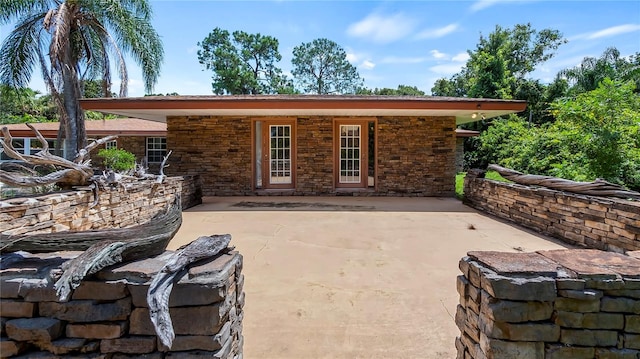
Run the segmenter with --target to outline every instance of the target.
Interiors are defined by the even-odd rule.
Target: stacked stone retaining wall
[[[460,299],[455,318],[460,333],[455,342],[458,359],[504,359],[561,359],[600,358],[640,359],[640,259],[616,253],[588,249],[543,251],[531,253],[470,252],[459,264],[462,275],[456,280]]]
[[[464,199],[466,203],[485,212],[570,243],[591,248],[619,252],[640,250],[640,202],[613,198],[581,195],[541,188],[537,188],[473,177],[468,174],[464,185]]]
[[[53,284],[61,272],[60,265],[80,252],[59,252],[39,255],[4,254],[2,260],[3,266],[0,271],[1,299],[0,311],[1,321],[0,357],[5,358],[208,358],[230,359],[242,358],[242,324],[244,300],[242,266],[242,256],[236,252],[227,253],[193,267],[173,288],[169,301],[171,319],[176,336],[170,349],[163,346],[156,335],[150,320],[146,294],[152,277],[160,270],[172,252],[167,252],[157,257],[120,265],[103,270],[85,281],[74,292],[70,301],[62,303],[57,300]]]
[[[57,192],[43,195],[5,199],[0,201],[0,233],[4,235],[16,235],[70,231],[79,231],[125,227],[147,222],[160,211],[165,209],[173,200],[177,193],[181,195],[183,209],[201,203],[200,176],[167,177],[161,185],[152,180],[147,180],[127,183],[124,187],[108,188],[100,191],[98,204],[91,207],[95,197],[91,189]]]

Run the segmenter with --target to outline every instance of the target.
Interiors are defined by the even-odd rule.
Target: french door
[[[292,121],[257,121],[255,129],[256,133],[256,187],[265,189],[274,188],[294,188],[294,175],[295,167],[294,160],[295,154],[294,137],[294,127]]]
[[[335,128],[336,137],[335,160],[336,165],[335,178],[335,184],[336,188],[366,188],[368,184],[368,121],[360,121],[346,120],[344,121],[336,121]]]

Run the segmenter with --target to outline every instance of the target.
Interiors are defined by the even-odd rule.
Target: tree
[[[37,91],[30,88],[13,88],[9,86],[0,84],[0,124],[20,123],[31,122],[49,122],[57,120],[55,105],[53,104],[49,95],[42,95]]]
[[[566,41],[558,30],[546,29],[539,31],[532,29],[530,24],[518,24],[512,29],[505,29],[499,26],[487,37],[481,36],[475,51],[468,51],[470,57],[465,66],[460,73],[454,75],[449,79],[439,79],[431,90],[433,94],[439,96],[466,96],[473,97],[510,99],[515,97],[516,91],[523,81],[527,81],[526,76],[533,72],[537,66],[553,57],[556,49]]]
[[[293,49],[293,57],[292,61],[293,67],[292,74],[304,93],[325,94],[354,94],[363,86],[363,81],[358,73],[356,68],[347,60],[346,52],[339,45],[332,41],[324,38],[316,39],[309,43],[303,43]]]
[[[581,64],[573,68],[567,69],[560,72],[558,75],[567,80],[571,86],[570,90],[573,95],[595,90],[606,77],[615,80],[627,81],[634,80],[636,87],[636,91],[640,91],[640,52],[630,56],[628,59],[620,56],[620,53],[614,46],[605,50],[599,58],[590,57],[586,57],[582,60]]]
[[[419,90],[416,86],[398,85],[397,89],[385,88],[376,88],[373,90],[366,88],[359,88],[355,94],[362,95],[370,95],[393,96],[424,96],[426,92]]]
[[[64,133],[66,154],[69,159],[75,158],[78,151],[86,146],[86,133],[83,113],[79,103],[82,93],[82,80],[101,80],[104,96],[110,95],[111,73],[111,61],[115,63],[121,81],[120,96],[126,96],[128,78],[124,55],[127,51],[134,60],[141,65],[146,90],[150,92],[158,77],[163,55],[162,45],[158,35],[151,25],[151,9],[147,0],[67,0],[0,0],[0,26],[17,21],[15,28],[4,41],[0,49],[0,82],[15,88],[26,87],[30,80],[34,67],[40,65],[45,83],[59,111],[61,128],[59,134]]]
[[[198,61],[208,70],[213,70],[212,83],[213,93],[220,95],[225,94],[265,94],[285,92],[289,92],[292,85],[281,72],[283,71],[274,64],[283,58],[278,51],[278,40],[274,37],[257,34],[251,34],[241,31],[234,31],[231,37],[228,31],[216,27],[203,41],[198,43],[201,48],[198,52]]]
[[[586,168],[592,176],[605,179],[615,183],[625,183],[636,189],[640,187],[640,96],[634,93],[635,86],[632,81],[624,82],[604,78],[595,90],[580,94],[573,98],[559,99],[553,103],[551,108],[559,123],[567,123],[566,127],[578,130],[581,135],[578,140],[567,145],[578,148],[585,154]]]

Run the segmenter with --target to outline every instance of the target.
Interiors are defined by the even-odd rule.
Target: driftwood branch
[[[640,193],[628,190],[623,187],[598,178],[593,182],[579,182],[558,178],[547,176],[524,174],[517,171],[499,166],[495,164],[491,164],[487,168],[497,172],[506,179],[519,184],[540,186],[562,191],[595,196],[606,196],[640,200]]]
[[[68,262],[62,275],[54,286],[61,301],[67,301],[73,290],[78,287],[83,279],[87,276],[93,274],[106,267],[120,262],[146,258],[162,253],[179,228],[182,221],[180,200],[178,196],[175,201],[165,212],[161,213],[145,224],[127,228],[103,231],[108,235],[110,239],[101,239],[87,249],[77,257]],[[90,237],[92,241],[96,238]]]
[[[197,261],[214,257],[225,251],[231,240],[231,235],[226,234],[200,237],[194,241],[178,250],[167,262],[163,268],[156,275],[150,285],[147,296],[149,307],[150,317],[156,332],[161,341],[166,347],[171,348],[175,336],[169,312],[169,299],[173,284],[179,280],[186,272],[189,265]]]
[[[156,183],[161,183],[163,182],[165,177],[166,177],[164,173],[164,168],[168,167],[169,165],[166,164],[167,161],[169,157],[172,153],[172,150],[170,150],[163,158],[162,162],[161,163],[159,171],[159,175],[157,179],[156,178]]]
[[[52,184],[58,184],[64,187],[88,185],[93,175],[93,169],[89,166],[90,162],[83,159],[89,152],[99,144],[103,143],[118,137],[116,136],[108,136],[92,143],[80,151],[75,161],[70,161],[64,158],[54,155],[49,152],[48,142],[41,133],[30,124],[26,124],[35,134],[42,146],[42,150],[33,155],[29,154],[20,154],[13,146],[12,141],[13,139],[7,127],[2,127],[1,131],[3,136],[2,143],[3,149],[7,156],[33,166],[38,165],[51,165],[58,170],[45,176],[24,176],[11,172],[0,170],[0,181],[14,186],[25,187],[31,187]]]

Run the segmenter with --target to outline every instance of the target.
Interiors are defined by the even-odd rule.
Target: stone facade
[[[62,303],[57,300],[53,283],[61,271],[60,266],[67,260],[76,256],[79,252],[59,252],[51,254],[28,255],[11,254],[11,264],[0,269],[1,300],[0,311],[1,320],[0,357],[7,358],[212,358],[230,359],[242,358],[243,337],[242,326],[244,299],[242,265],[242,256],[236,252],[225,254],[191,267],[186,275],[174,285],[169,301],[169,311],[176,336],[170,349],[165,347],[157,337],[150,320],[146,294],[153,276],[161,269],[173,252],[166,252],[159,256],[104,269],[82,283],[74,292],[70,301]]]
[[[335,189],[334,118],[326,116],[282,117],[282,119],[293,119],[295,126],[296,161],[295,184],[291,190],[256,190],[254,176],[252,132],[253,121],[270,120],[275,118],[247,117],[209,117],[195,116],[171,117],[167,119],[167,146],[174,151],[169,161],[171,165],[166,172],[172,174],[198,174],[202,177],[203,196],[230,195],[268,195],[272,194],[307,195],[450,196],[454,195],[456,138],[455,131],[455,117],[370,117],[362,118],[376,123],[375,139],[376,143],[375,188],[353,190]]]
[[[66,191],[31,197],[12,198],[0,201],[0,226],[2,235],[15,235],[72,231],[78,231],[125,227],[145,223],[160,211],[165,209],[177,194],[181,194],[183,210],[202,202],[198,176],[167,177],[162,184],[158,185],[153,180],[128,183],[125,188],[121,187],[100,191],[98,204],[91,208],[90,204],[94,201],[93,192],[89,190]]]
[[[141,163],[147,156],[147,137],[137,136],[119,136],[116,140],[117,144],[117,148],[125,150],[134,154],[137,163]],[[99,149],[105,147],[103,146],[92,151],[90,155],[93,165],[98,168],[102,168],[102,159],[97,156]],[[148,173],[158,174],[159,172],[160,163],[148,163]]]
[[[473,207],[524,226],[573,244],[598,249],[620,252],[640,250],[640,202],[621,199],[580,195],[543,188],[536,188],[510,183],[499,182],[470,176],[465,177],[464,196],[465,202]]]
[[[587,358],[640,358],[640,260],[631,256],[595,250],[582,249],[543,251],[532,253],[471,252],[458,263],[463,274],[457,278],[457,289],[461,297],[454,319],[461,333],[455,342],[459,359],[506,359],[529,358],[534,359]]]

